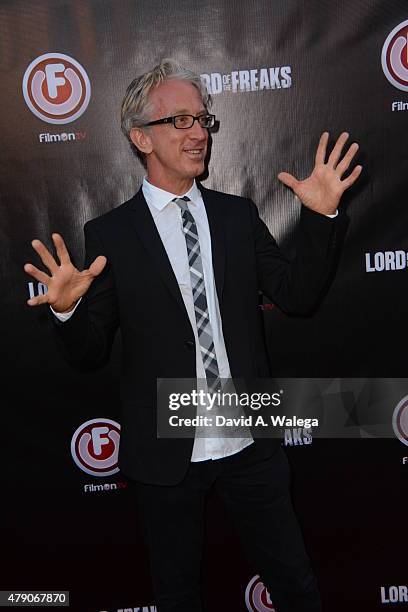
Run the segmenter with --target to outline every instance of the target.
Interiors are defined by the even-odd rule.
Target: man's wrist
[[[69,307],[62,311],[56,311],[57,314],[63,314],[61,315],[68,314],[69,314],[74,311],[76,306],[78,302],[73,302]]]
[[[51,305],[50,304],[50,308],[53,314],[60,322],[64,322],[71,318],[80,302],[81,302],[82,298],[80,298],[77,302],[73,304],[70,310],[67,310],[63,312],[58,312],[53,309]]]
[[[334,211],[329,213],[329,212],[324,211],[313,208],[302,203],[302,208],[311,211],[311,212],[324,217],[329,218],[333,218],[337,217],[339,213],[338,208]]]

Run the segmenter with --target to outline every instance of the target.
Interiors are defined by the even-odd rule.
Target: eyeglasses
[[[183,114],[152,121],[144,125],[144,127],[162,124],[172,123],[176,129],[188,129],[193,126],[195,121],[199,121],[198,122],[202,128],[210,128],[214,126],[215,122],[215,115],[211,114],[207,114],[196,116]]]

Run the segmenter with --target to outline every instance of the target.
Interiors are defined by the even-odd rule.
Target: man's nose
[[[208,133],[207,128],[203,128],[200,124],[198,120],[196,119],[188,132],[192,135],[191,136],[196,138],[200,140],[206,140],[208,136]]]

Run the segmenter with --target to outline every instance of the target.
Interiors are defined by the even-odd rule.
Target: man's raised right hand
[[[33,240],[31,244],[49,271],[49,275],[29,263],[25,264],[24,271],[48,288],[47,293],[32,298],[27,301],[28,305],[33,306],[47,303],[58,313],[70,312],[75,306],[79,299],[86,293],[94,279],[103,271],[107,261],[106,257],[101,255],[96,258],[89,268],[81,272],[72,265],[65,243],[59,234],[53,233],[52,237],[60,263],[59,265],[44,244],[38,240]]]

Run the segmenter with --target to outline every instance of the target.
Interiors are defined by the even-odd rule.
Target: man
[[[322,135],[317,151],[315,169],[303,182],[284,172],[277,177],[294,191],[303,203],[295,260],[287,262],[250,200],[205,189],[194,181],[204,172],[209,130],[215,119],[208,111],[210,99],[199,77],[171,60],[166,60],[130,84],[122,105],[122,128],[148,172],[142,188],[130,201],[85,225],[86,255],[85,269],[81,272],[73,266],[61,236],[52,234],[60,264],[38,239],[31,243],[51,275],[27,263],[24,270],[48,287],[48,293],[28,300],[29,305],[50,304],[58,321],[55,327],[68,358],[82,369],[100,366],[107,362],[113,338],[120,325],[123,346],[121,470],[136,483],[149,548],[155,596],[159,612],[196,612],[201,610],[199,584],[204,498],[214,484],[235,519],[249,556],[273,598],[278,612],[320,611],[319,595],[289,498],[287,461],[277,441],[255,440],[247,430],[235,438],[158,439],[156,432],[156,382],[158,378],[201,378],[211,385],[219,379],[267,377],[269,373],[258,306],[259,289],[287,312],[307,313],[315,307],[332,272],[342,215],[336,212],[342,193],[355,182],[361,171],[360,165],[342,180],[359,146],[353,143],[341,159],[347,133],[341,135],[325,163],[328,133]]]

